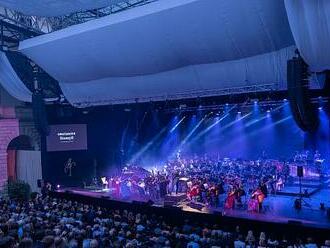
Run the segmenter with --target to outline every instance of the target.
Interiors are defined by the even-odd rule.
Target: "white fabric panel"
[[[324,70],[330,69],[330,51],[329,47],[330,41],[330,0],[285,0],[285,5],[292,33],[297,46],[302,56],[313,72],[320,72]]]
[[[12,96],[17,99],[24,102],[31,102],[32,100],[32,94],[27,88],[18,76],[11,65],[7,58],[6,54],[2,52],[0,52],[0,83],[5,90]]]
[[[166,72],[144,76],[130,77],[111,77],[92,81],[77,83],[60,83],[61,87],[64,94],[70,103],[77,107],[84,107],[94,105],[99,105],[123,103],[134,103],[137,99],[139,102],[183,98],[197,96],[206,96],[217,95],[217,90],[221,90],[227,88],[266,84],[273,84],[275,89],[286,89],[286,61],[294,55],[295,47],[292,46],[279,51],[234,61],[230,61],[219,63],[196,65],[186,67]]]
[[[125,1],[123,0],[0,0],[0,6],[12,9],[20,12],[26,15],[39,16],[59,16],[69,14],[75,12],[93,9],[109,6]]]
[[[42,178],[41,156],[41,155],[40,151],[32,151],[18,150],[16,154],[16,165],[17,179],[27,182],[30,185],[32,192],[38,192],[39,190],[37,186],[37,180]]]
[[[283,0],[251,0],[247,1],[235,0],[161,0],[112,15],[27,40],[20,43],[20,50],[39,65],[52,76],[60,82],[81,82],[102,79],[112,77],[129,77],[160,73],[192,65],[216,63],[249,57],[274,51],[290,46],[294,44],[287,18]]]

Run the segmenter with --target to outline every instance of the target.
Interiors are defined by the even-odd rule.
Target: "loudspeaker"
[[[295,225],[300,225],[298,226],[302,225],[302,222],[301,221],[289,220],[288,219],[288,224]]]
[[[299,177],[303,177],[304,175],[303,170],[303,166],[297,166],[297,176]]]
[[[302,200],[298,198],[296,199],[295,199],[294,203],[294,207],[296,210],[300,210],[302,206],[301,203],[302,205],[301,201]]]
[[[312,105],[309,93],[309,79],[308,66],[303,60],[300,56],[299,56],[287,61],[287,77],[288,93],[291,110],[294,119],[297,124],[303,131],[308,132],[313,132],[317,130],[319,123],[319,119],[316,107]]]
[[[182,209],[182,207],[174,206],[164,206],[164,208],[176,211],[181,211]]]
[[[217,216],[223,216],[224,215],[222,211],[214,211],[213,214]]]
[[[164,202],[164,207],[168,207],[173,206],[176,204],[174,201],[166,200]]]
[[[146,202],[140,201],[132,201],[133,204],[141,206],[151,206],[155,203],[154,202],[150,200]]]
[[[42,188],[44,184],[43,179],[38,179],[37,182],[37,186],[38,188]]]
[[[49,133],[49,129],[48,125],[47,116],[46,112],[45,103],[43,99],[43,95],[41,90],[37,90],[33,93],[32,98],[32,102],[33,116],[36,129],[43,135],[48,135]]]

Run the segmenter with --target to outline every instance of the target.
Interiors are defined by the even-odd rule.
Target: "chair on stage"
[[[284,186],[284,181],[280,178],[276,183],[276,189],[275,193],[279,191],[283,190]]]

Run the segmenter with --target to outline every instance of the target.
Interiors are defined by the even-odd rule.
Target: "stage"
[[[112,203],[108,206],[115,204],[117,206],[133,207],[136,210],[136,206],[145,207],[145,206],[152,207],[156,209],[183,211],[186,213],[195,213],[209,215],[214,215],[235,219],[240,222],[243,220],[248,221],[253,221],[276,224],[292,224],[303,227],[321,229],[330,229],[330,217],[327,216],[327,210],[320,210],[320,203],[324,203],[326,208],[330,208],[330,190],[328,187],[325,189],[321,189],[310,197],[305,197],[303,205],[301,210],[296,210],[294,207],[295,196],[279,195],[270,195],[265,199],[262,212],[258,213],[248,212],[246,207],[230,210],[225,210],[221,207],[216,208],[207,206],[200,203],[190,203],[183,194],[166,196],[165,201],[161,200],[153,203],[148,203],[148,199],[144,199],[135,196],[123,198],[115,197],[109,191],[97,189],[69,188],[62,188],[53,193],[60,197],[66,194],[71,199],[79,200],[79,196],[88,199],[96,200],[101,199]],[[244,203],[248,199],[243,199]]]

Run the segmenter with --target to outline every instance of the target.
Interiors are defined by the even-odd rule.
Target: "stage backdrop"
[[[99,177],[116,171],[130,162],[134,162],[147,168],[160,164],[180,151],[184,155],[201,155],[208,153],[221,158],[228,157],[247,159],[258,159],[263,152],[270,158],[290,159],[295,151],[299,151],[307,147],[313,149],[319,149],[322,155],[329,154],[329,146],[323,146],[329,136],[329,116],[324,113],[322,128],[320,134],[312,137],[304,134],[296,125],[292,117],[288,103],[284,103],[278,110],[273,109],[269,114],[265,109],[254,106],[251,111],[239,113],[236,109],[224,117],[222,113],[211,118],[205,117],[207,113],[200,111],[186,114],[166,113],[162,110],[156,110],[147,105],[141,105],[118,108],[106,107],[100,107],[83,111],[78,109],[50,107],[48,111],[49,122],[53,125],[64,124],[78,124],[85,123],[87,127],[88,150],[46,152],[46,141],[43,142],[43,164],[44,178],[56,184],[74,186],[86,184],[90,184],[94,176]],[[64,170],[70,158],[73,165],[71,169],[71,176]]]

